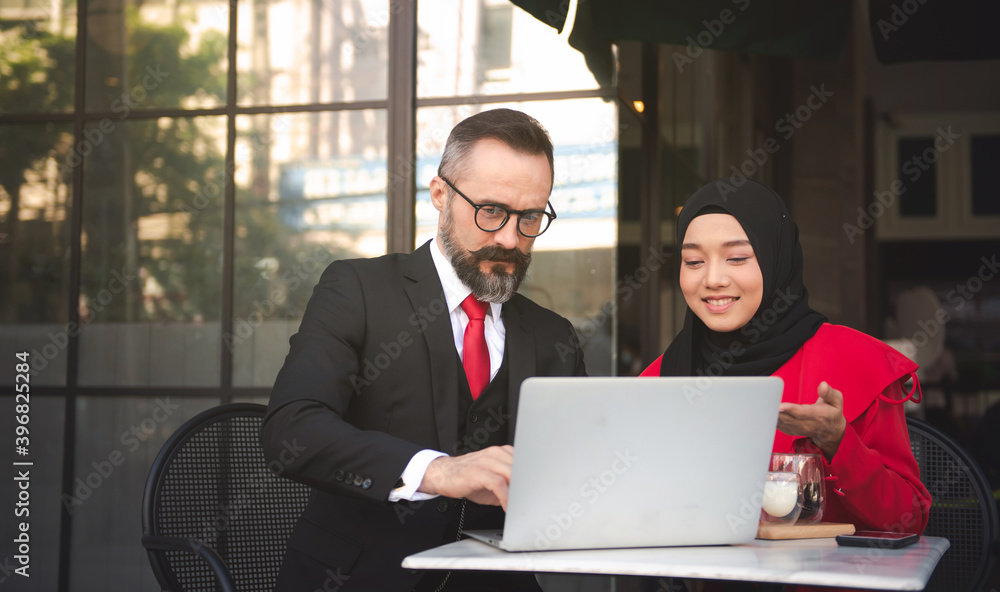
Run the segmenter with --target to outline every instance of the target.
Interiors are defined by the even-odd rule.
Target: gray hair
[[[484,111],[470,117],[457,124],[448,137],[437,174],[455,183],[464,175],[469,153],[476,143],[484,139],[496,139],[517,152],[532,155],[545,154],[550,168],[550,189],[554,179],[553,144],[547,131],[536,119],[520,111],[503,108]]]

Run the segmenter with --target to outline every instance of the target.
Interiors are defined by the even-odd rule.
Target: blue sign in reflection
[[[343,157],[317,161],[288,163],[282,167],[279,182],[280,200],[278,204],[279,216],[286,224],[301,230],[339,229],[356,231],[367,230],[384,230],[386,218],[386,185],[389,173],[384,160],[370,160],[353,157]],[[551,200],[560,218],[614,218],[617,213],[617,143],[603,143],[594,145],[556,146],[554,154],[556,176]],[[417,158],[417,177],[416,214],[418,221],[437,218],[431,202],[427,185],[436,173],[441,156],[436,154]]]

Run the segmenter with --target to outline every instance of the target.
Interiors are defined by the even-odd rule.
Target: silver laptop
[[[509,551],[736,544],[749,543],[756,534],[783,385],[778,377],[578,378],[529,378],[521,386],[514,444],[515,450],[504,531],[466,531],[469,536]]]

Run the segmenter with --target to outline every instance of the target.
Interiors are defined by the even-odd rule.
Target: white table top
[[[916,544],[896,550],[838,546],[833,538],[774,541],[756,540],[749,545],[526,552],[507,552],[468,538],[406,557],[402,564],[403,568],[422,570],[487,570],[664,576],[705,579],[733,580],[891,590],[922,590],[941,557],[950,545],[946,538],[922,537]]]

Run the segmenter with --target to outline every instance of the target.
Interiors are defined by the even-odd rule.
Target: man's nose
[[[518,220],[516,216],[512,215],[505,225],[500,229],[493,233],[494,237],[494,242],[506,249],[512,249],[518,246],[520,236],[517,229]]]

